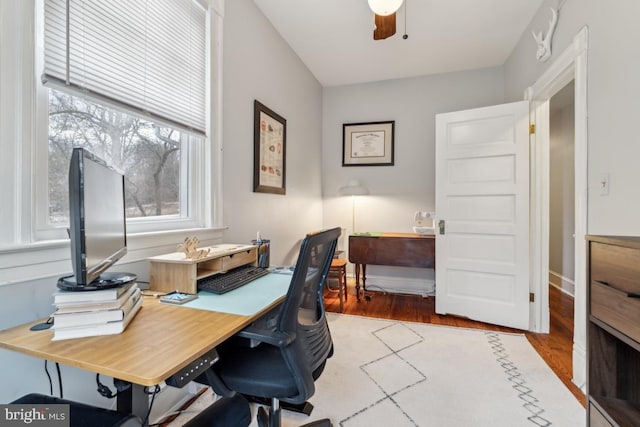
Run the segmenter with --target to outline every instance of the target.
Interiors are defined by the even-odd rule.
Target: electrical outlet
[[[598,182],[600,190],[600,195],[603,196],[607,196],[609,195],[610,187],[610,180],[609,175],[607,172],[606,174],[602,174]]]

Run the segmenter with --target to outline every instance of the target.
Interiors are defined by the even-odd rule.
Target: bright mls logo
[[[0,426],[18,426],[49,427],[69,427],[70,423],[69,418],[69,404],[53,404],[49,405],[43,404],[10,404],[8,405],[0,405]]]

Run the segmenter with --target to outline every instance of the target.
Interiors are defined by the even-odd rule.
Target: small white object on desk
[[[292,275],[295,269],[295,266],[279,266],[270,271],[273,273],[283,274]]]
[[[198,294],[193,294],[181,292],[176,290],[176,291],[168,293],[164,295],[160,298],[160,302],[164,303],[175,304],[182,304],[195,299],[198,298]]]
[[[427,227],[413,226],[413,231],[418,234],[425,235],[434,235],[435,231],[434,227]]]
[[[414,215],[414,220],[413,231],[418,234],[425,235],[435,235],[435,212],[420,211],[416,211]]]

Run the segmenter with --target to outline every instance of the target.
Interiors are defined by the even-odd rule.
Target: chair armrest
[[[289,345],[295,338],[295,333],[291,334],[276,331],[280,314],[280,307],[276,307],[263,315],[258,319],[241,331],[236,334],[236,336],[240,337],[261,343],[266,343],[274,346],[281,347]],[[252,341],[252,346],[254,346]]]
[[[231,397],[235,395],[235,391],[229,389],[226,385],[214,370],[211,366],[210,368],[206,370],[204,374],[206,379],[206,382],[200,380],[201,376],[197,381],[202,383],[207,384],[212,388],[214,392],[220,396],[227,397]]]
[[[295,334],[290,334],[274,331],[276,330],[264,329],[251,325],[238,333],[237,336],[248,339],[257,341],[261,343],[265,343],[279,347],[284,347],[293,342],[296,336]]]

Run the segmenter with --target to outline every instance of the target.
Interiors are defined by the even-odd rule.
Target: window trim
[[[5,204],[0,208],[2,219],[0,225],[0,286],[64,274],[71,270],[68,239],[37,241],[35,235],[36,180],[32,178],[42,160],[35,156],[36,141],[43,136],[37,125],[42,104],[38,98],[39,77],[38,58],[38,34],[43,4],[42,0],[20,2],[2,2],[0,8],[0,39],[14,41],[3,46],[0,79],[0,90],[4,94],[0,101],[0,128],[3,132],[0,143],[3,154],[0,158],[0,168],[3,172],[0,188]],[[150,256],[175,250],[175,246],[187,235],[196,235],[204,245],[222,241],[222,144],[222,60],[224,0],[209,0],[208,36],[209,50],[208,102],[209,107],[208,120],[209,136],[203,145],[204,162],[197,170],[197,194],[203,194],[201,198],[190,193],[189,197],[196,199],[196,205],[202,216],[202,223],[199,228],[184,229],[177,224],[170,230],[128,234],[129,253],[121,262],[126,263],[144,260]],[[30,50],[34,55],[23,55]]]

